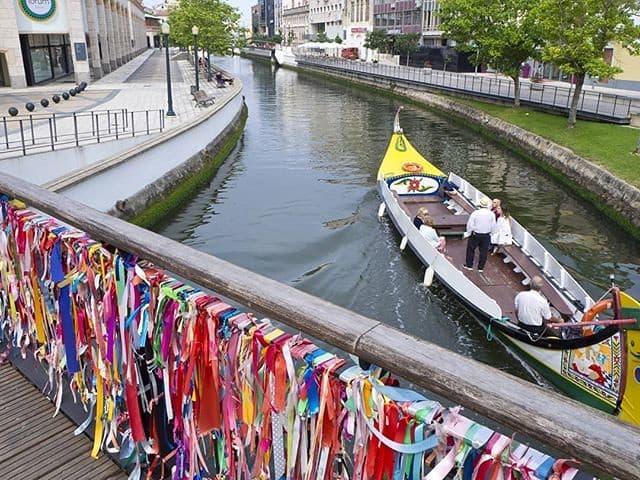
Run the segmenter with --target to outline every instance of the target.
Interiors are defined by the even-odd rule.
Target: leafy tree
[[[199,29],[198,38],[198,45],[203,49],[215,54],[224,54],[233,46],[235,34],[239,29],[238,23],[240,18],[238,10],[222,0],[181,0],[176,7],[171,9],[169,13],[169,21],[171,28],[171,38],[175,44],[182,46],[191,46],[193,42],[192,27],[196,25]]]
[[[316,37],[316,41],[322,43],[328,42],[329,41],[327,36],[325,32],[319,32]]]
[[[287,45],[289,46],[292,44],[293,40],[295,37],[293,30],[289,30],[288,34],[287,35]]]
[[[336,35],[336,36],[333,41],[334,42],[340,44],[341,44],[343,40],[342,39],[339,35]]]
[[[474,52],[478,61],[490,64],[511,78],[514,83],[514,106],[520,106],[520,87],[519,78],[521,65],[528,59],[536,56],[536,48],[540,43],[538,36],[538,30],[534,29],[535,17],[532,5],[535,3],[528,0],[498,0],[494,1],[478,0],[443,0],[440,11],[441,27],[447,36],[458,43],[458,50]],[[594,0],[578,0],[582,1],[596,1]],[[556,0],[561,2],[567,0]]]
[[[391,45],[391,39],[387,34],[382,31],[378,30],[367,32],[363,46],[366,48],[373,50],[378,50],[378,52],[382,52],[387,53]]]
[[[564,72],[575,76],[575,88],[571,102],[568,120],[568,127],[573,128],[576,122],[577,108],[586,75],[602,77],[610,77],[622,71],[619,67],[607,65],[603,57],[604,48],[611,42],[618,42],[633,54],[638,54],[638,40],[640,36],[640,26],[634,25],[633,16],[640,12],[640,0],[583,0],[577,1],[555,0],[541,0],[536,9],[539,18],[538,27],[545,39],[542,51],[542,60],[553,63]]]
[[[418,41],[419,43],[420,35],[417,33],[408,33],[406,34],[400,34],[395,37],[395,47],[400,53],[405,53],[407,57],[406,63],[408,66],[409,62],[410,54],[416,52],[419,47]]]

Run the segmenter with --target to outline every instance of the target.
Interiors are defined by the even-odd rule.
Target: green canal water
[[[399,252],[400,239],[389,219],[377,219],[379,200],[375,183],[377,169],[391,133],[394,113],[403,102],[261,63],[235,57],[218,59],[218,64],[242,79],[249,115],[243,137],[215,178],[172,218],[156,231],[183,243],[453,350],[524,378],[541,381],[501,346],[488,340],[469,312],[439,284],[427,289],[421,285],[424,269],[411,252]],[[551,177],[510,151],[436,113],[406,105],[401,120],[405,132],[416,148],[443,170],[456,172],[493,197],[500,197],[511,209],[512,214],[554,254],[595,298],[608,287],[610,274],[615,273],[617,282],[633,295],[640,296],[640,245],[587,203],[567,192]]]

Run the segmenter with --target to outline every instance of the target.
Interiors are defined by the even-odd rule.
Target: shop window
[[[28,84],[33,85],[53,79],[65,76],[73,72],[73,65],[71,53],[71,46],[67,35],[40,35],[30,34],[28,35],[20,35],[20,40],[22,49],[24,65]]]

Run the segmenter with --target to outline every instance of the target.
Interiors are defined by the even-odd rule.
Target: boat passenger
[[[493,212],[496,218],[496,220],[501,216],[502,212],[502,207],[501,200],[498,198],[494,198],[492,201],[491,211]]]
[[[546,330],[546,323],[561,322],[563,321],[553,316],[546,298],[542,294],[540,291],[545,281],[539,276],[534,276],[530,282],[530,289],[517,294],[515,298],[515,308],[518,325],[525,330],[540,335]]]
[[[496,221],[496,229],[491,235],[492,255],[496,254],[504,246],[513,244],[511,226],[511,217],[507,206],[502,206],[500,215]]]
[[[425,216],[430,216],[430,215],[426,207],[421,207],[418,211],[416,215],[413,220],[414,226],[419,229],[423,225]]]
[[[490,236],[496,227],[496,219],[493,213],[489,210],[491,203],[487,197],[483,197],[479,203],[480,208],[471,213],[467,222],[466,231],[464,235],[467,240],[466,258],[462,268],[472,271],[476,247],[479,251],[478,271],[483,273],[490,245]]]
[[[445,237],[439,236],[434,226],[434,221],[432,217],[428,214],[422,217],[423,223],[419,229],[421,235],[435,248],[440,252],[445,253],[446,243]]]
[[[458,186],[450,180],[446,179],[441,183],[439,190],[439,195],[444,201],[449,200],[452,195],[456,195]]]

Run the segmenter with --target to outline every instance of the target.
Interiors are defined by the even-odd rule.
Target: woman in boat
[[[434,225],[434,220],[428,213],[424,214],[419,212],[420,218],[423,223],[419,228],[420,234],[435,248],[440,252],[443,253],[445,252],[445,239],[443,236],[439,236],[433,225]]]
[[[422,220],[430,215],[428,211],[425,207],[421,207],[418,211],[416,215],[413,220],[414,226],[419,229],[424,224],[424,220]]]
[[[509,209],[505,206],[498,207],[500,210],[500,215],[496,221],[496,229],[491,233],[492,255],[496,254],[503,246],[511,245],[512,243],[511,219]]]
[[[496,221],[502,214],[502,207],[501,200],[498,198],[494,198],[492,201],[491,211],[493,212],[496,218]]]

